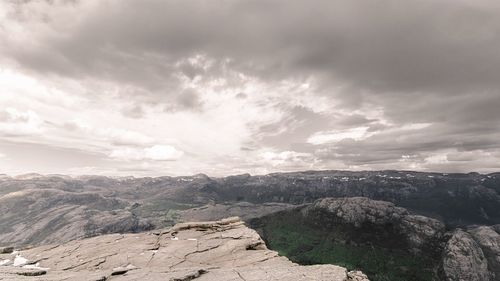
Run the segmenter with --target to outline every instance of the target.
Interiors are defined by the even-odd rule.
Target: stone
[[[21,278],[19,277],[14,277],[17,276],[23,276],[32,277],[44,275],[48,272],[47,271],[43,269],[31,268],[26,268],[10,266],[0,266],[0,280],[4,280],[4,278],[8,280],[10,279],[7,278],[13,278],[11,279],[10,280],[15,280]],[[37,279],[32,279],[35,280],[39,280]]]
[[[374,200],[362,197],[353,197],[349,198],[329,198],[319,199],[309,206],[303,208],[301,212],[306,217],[318,221],[318,223],[325,223],[330,221],[334,224],[345,224],[360,228],[365,224],[369,224],[383,226],[392,225],[397,232],[405,237],[408,250],[414,253],[422,252],[424,247],[436,241],[440,240],[445,232],[445,227],[443,223],[435,219],[423,216],[410,214],[406,209],[389,202]]]
[[[14,251],[14,247],[0,247],[0,254],[9,254],[13,252]]]
[[[300,266],[268,249],[258,233],[246,226],[239,218],[233,217],[216,221],[183,223],[159,232],[149,232],[133,234],[113,234],[71,241],[63,244],[42,246],[20,251],[19,255],[29,260],[37,260],[40,267],[48,268],[43,280],[50,281],[75,280],[75,281],[100,280],[105,276],[113,280],[172,280],[182,281],[186,280],[225,281],[234,280],[261,281],[296,280],[301,281],[312,280],[349,281],[346,268],[333,265],[322,265]],[[11,278],[11,274],[0,270],[0,280]],[[26,280],[38,280],[33,277],[25,276]],[[177,240],[172,240],[172,234],[176,235]]]
[[[492,275],[492,280],[499,281],[500,279],[500,234],[494,229],[498,226],[481,226],[469,229],[466,232],[470,233],[483,252],[484,256],[486,257],[488,265],[488,269]]]
[[[348,280],[357,281],[369,281],[368,277],[360,271],[351,271],[347,273],[348,279]]]
[[[487,281],[492,280],[490,272],[488,270],[488,262],[482,250],[470,234],[460,229],[454,232],[447,243],[444,251],[441,271],[442,279],[444,281]]]
[[[121,275],[127,273],[129,269],[125,267],[116,267],[118,268],[114,268],[111,274],[112,275]]]

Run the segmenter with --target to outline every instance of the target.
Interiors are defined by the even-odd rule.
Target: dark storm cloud
[[[492,169],[498,167],[491,162],[491,158],[500,161],[498,155],[494,155],[482,162],[481,157],[485,157],[484,152],[491,154],[497,152],[500,148],[497,140],[500,136],[500,130],[496,128],[484,128],[478,129],[474,126],[464,126],[464,128],[458,128],[441,124],[428,127],[424,129],[383,131],[373,136],[363,140],[345,139],[333,145],[329,144],[321,146],[315,151],[318,157],[325,160],[339,160],[349,165],[392,164],[401,161],[407,161],[425,164],[424,158],[434,155],[435,152],[442,153],[446,156],[447,163],[474,158],[475,164],[484,169],[488,168]],[[448,153],[451,149],[454,153]]]
[[[52,26],[57,32],[68,31],[62,36],[33,34],[40,44],[40,48],[15,48],[6,50],[26,67],[68,75],[83,76],[96,75],[142,83],[155,83],[169,75],[171,63],[200,52],[216,59],[232,58],[231,66],[265,77],[280,78],[297,75],[317,75],[374,90],[413,92],[448,92],[478,90],[497,90],[499,86],[500,54],[497,50],[500,43],[500,4],[494,1],[467,2],[463,1],[359,1],[286,1],[282,0],[224,1],[100,1],[98,6],[82,15],[74,15],[80,22],[66,30],[64,26]],[[183,64],[182,69],[190,77],[201,71]],[[48,10],[39,12],[40,21],[51,14]],[[48,21],[48,25],[58,23]]]
[[[171,112],[181,110],[200,110],[203,104],[200,98],[200,94],[194,89],[185,89],[178,94],[175,99],[173,103],[169,103],[166,107],[166,110]]]
[[[287,113],[284,118],[275,123],[261,127],[256,138],[261,145],[282,149],[288,149],[295,144],[305,142],[310,135],[330,124],[328,116],[316,113],[304,107],[297,106],[295,107],[285,109]],[[287,140],[286,142],[282,140]]]
[[[179,76],[191,80],[200,77],[208,81],[227,75],[227,69],[243,73],[270,84],[286,79],[301,81],[311,78],[317,95],[330,98],[335,104],[329,113],[317,113],[308,108],[288,106],[281,121],[260,128],[251,141],[252,145],[286,149],[299,146],[311,153],[315,148],[305,142],[314,132],[346,129],[352,127],[367,127],[374,135],[361,140],[347,139],[338,143],[319,145],[320,159],[338,159],[348,163],[395,163],[404,155],[416,155],[422,159],[431,152],[451,148],[461,151],[499,151],[500,109],[500,2],[491,0],[468,1],[460,0],[383,1],[375,0],[316,0],[300,1],[278,0],[205,1],[109,0],[87,5],[75,2],[52,2],[26,1],[18,6],[9,14],[10,20],[30,30],[29,45],[15,36],[8,22],[1,24],[0,33],[10,34],[0,39],[0,52],[26,71],[40,75],[50,74],[80,80],[94,80],[123,85],[119,94],[136,97],[136,102],[163,103],[168,110],[200,109],[202,105],[200,94],[193,90],[181,88]],[[417,123],[428,123],[433,125],[413,132],[389,129]],[[132,105],[126,114],[140,118],[142,111]],[[378,118],[370,117],[369,111],[379,108],[381,113]],[[63,9],[73,13],[74,21],[67,21],[68,14],[61,16]],[[189,60],[198,55],[206,59],[196,61]],[[247,94],[238,94],[239,98],[246,101]],[[462,155],[451,159],[469,159]],[[336,112],[342,106],[345,112]]]

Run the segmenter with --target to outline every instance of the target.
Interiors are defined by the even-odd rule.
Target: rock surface
[[[359,229],[367,224],[380,227],[382,231],[387,230],[387,235],[396,238],[401,235],[406,241],[406,248],[412,252],[416,253],[423,250],[435,242],[440,240],[445,231],[445,227],[443,223],[438,220],[418,215],[412,215],[406,209],[396,206],[392,203],[383,201],[373,200],[362,197],[354,197],[350,198],[326,198],[318,200],[314,203],[304,208],[302,212],[306,218],[314,219],[321,223],[325,223],[329,222],[333,224],[349,225]]]
[[[498,233],[500,226],[496,225],[494,226],[484,226],[472,227],[465,230],[459,229],[453,232],[446,245],[443,255],[443,261],[441,270],[441,274],[446,281],[467,280],[500,281],[500,235]]]
[[[0,266],[0,280],[43,280],[49,281],[64,280],[189,280],[248,280],[319,280],[342,281],[353,280],[364,281],[368,280],[359,272],[350,273],[344,268],[333,265],[324,265],[302,266],[295,264],[267,248],[263,241],[255,231],[246,227],[237,217],[217,221],[179,224],[167,230],[147,233],[129,234],[113,234],[73,241],[63,244],[38,247],[8,254],[0,254],[0,261],[14,258],[14,254],[24,259],[24,265],[15,267],[11,264]],[[43,275],[43,279],[31,275]]]
[[[456,230],[448,241],[443,254],[442,275],[444,281],[486,281],[491,280],[491,276],[488,270],[488,264],[487,260],[479,246],[470,234],[461,230]]]
[[[500,281],[500,236],[498,232],[500,229],[500,224],[495,226],[481,226],[470,229],[468,231],[472,236],[481,249],[488,262],[488,269],[491,274],[491,279],[496,281]]]

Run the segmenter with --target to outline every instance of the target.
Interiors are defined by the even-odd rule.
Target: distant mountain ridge
[[[240,202],[249,202],[255,216],[286,208],[290,205],[309,204],[318,199],[329,197],[365,197],[394,203],[415,213],[439,219],[449,226],[464,226],[476,224],[492,225],[500,223],[500,173],[484,174],[475,173],[461,174],[392,171],[308,171],[252,176],[248,174],[214,178],[201,174],[193,176],[144,178],[92,176],[69,177],[62,175],[44,175],[32,174],[16,177],[0,176],[0,244],[37,245],[108,233],[136,232],[169,226],[183,220],[183,214],[189,214],[189,220],[195,220],[202,212],[190,211],[203,206],[220,206],[205,209],[203,216],[217,219],[219,214],[207,215],[212,209],[220,212]],[[246,206],[233,208],[233,215],[244,215]],[[281,205],[266,205],[263,203],[280,203]]]

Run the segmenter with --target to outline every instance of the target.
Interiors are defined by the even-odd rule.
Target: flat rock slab
[[[43,269],[31,268],[26,268],[10,266],[0,266],[0,280],[4,280],[1,278],[5,278],[4,275],[14,277],[18,275],[19,276],[39,276],[44,275],[48,272],[47,271]]]
[[[114,234],[73,241],[59,245],[42,246],[18,252],[19,256],[37,263],[37,267],[48,269],[42,279],[46,281],[67,280],[144,280],[197,280],[204,281],[247,280],[317,280],[342,281],[349,280],[347,269],[338,266],[326,265],[300,266],[268,249],[263,241],[255,231],[246,227],[237,217],[218,221],[179,224],[170,229],[154,233],[126,234]],[[0,280],[43,280],[27,275],[38,270],[9,266],[0,266]],[[11,279],[14,275],[24,279]],[[18,275],[21,271],[29,274]]]

